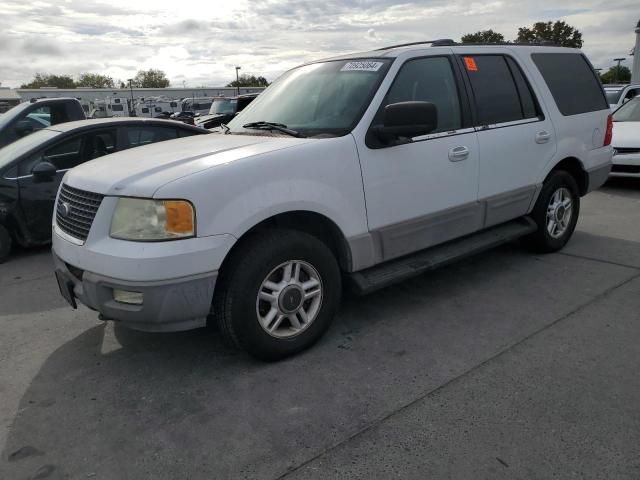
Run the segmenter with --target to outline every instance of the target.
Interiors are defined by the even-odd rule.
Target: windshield
[[[1,116],[0,117],[0,129],[11,122],[25,110],[31,104],[28,102],[24,102],[14,107]]]
[[[214,99],[210,109],[209,114],[233,114],[236,112],[238,100],[236,99]]]
[[[195,103],[192,105],[192,109],[195,110],[208,110],[210,109],[212,104],[210,103]]]
[[[26,136],[0,149],[0,168],[3,168],[15,159],[40,145],[45,142],[60,134],[60,132],[46,129],[43,129]]]
[[[269,122],[282,124],[304,136],[327,134],[337,136],[345,135],[353,129],[366,109],[371,98],[386,73],[390,60],[386,59],[366,60],[349,60],[331,61],[307,65],[291,70],[283,75],[259,96],[228,124],[232,133],[248,133],[242,126],[254,122]]]
[[[640,97],[636,97],[623,105],[613,114],[613,122],[640,122]]]
[[[616,104],[618,101],[621,95],[622,91],[622,89],[605,89],[605,92],[607,100],[609,104]]]

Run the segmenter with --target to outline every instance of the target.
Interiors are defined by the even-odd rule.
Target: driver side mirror
[[[418,101],[407,101],[387,105],[384,110],[383,126],[377,126],[373,128],[375,134],[383,143],[388,143],[402,139],[410,139],[414,137],[430,133],[437,128],[437,108],[432,102]]]
[[[32,168],[32,173],[34,177],[34,181],[39,182],[43,182],[50,181],[56,175],[57,169],[51,162],[43,161],[35,165],[33,169]]]
[[[23,120],[18,122],[15,128],[15,132],[19,137],[23,137],[30,134],[34,132],[33,124],[32,126],[29,121],[25,120]]]

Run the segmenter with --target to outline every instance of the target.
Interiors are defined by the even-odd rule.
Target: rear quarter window
[[[609,107],[600,82],[588,61],[583,55],[571,53],[533,53],[532,59],[542,75],[562,115],[567,116],[608,109]]]

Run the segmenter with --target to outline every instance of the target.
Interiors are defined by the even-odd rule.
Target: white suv
[[[73,306],[76,300],[131,328],[148,331],[172,331],[202,327],[212,313],[225,337],[258,358],[275,359],[298,352],[314,343],[328,327],[338,309],[343,281],[365,293],[520,236],[539,251],[557,251],[569,240],[578,218],[581,197],[606,181],[611,167],[611,120],[605,95],[591,64],[579,51],[565,48],[509,45],[471,46],[439,41],[397,46],[310,63],[286,72],[218,134],[177,140],[122,152],[83,165],[67,173],[59,192],[53,227],[53,252],[60,291]]]

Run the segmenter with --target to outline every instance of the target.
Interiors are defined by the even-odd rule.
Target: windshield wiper
[[[220,125],[224,130],[224,134],[229,134],[230,130],[230,126],[229,128],[225,123],[221,123],[221,125]]]
[[[271,122],[261,121],[253,122],[242,125],[243,128],[252,129],[272,130],[276,130],[290,135],[298,138],[302,138],[304,136],[302,134],[292,129],[290,129],[284,124]]]

